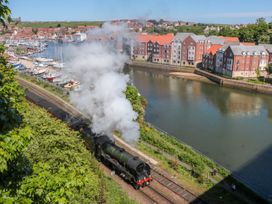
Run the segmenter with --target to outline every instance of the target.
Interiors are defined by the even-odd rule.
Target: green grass
[[[17,25],[20,27],[24,27],[41,28],[58,27],[58,26],[65,27],[69,27],[86,26],[101,26],[103,23],[103,21],[42,21],[36,22],[32,21],[34,22],[22,22]]]
[[[261,81],[257,79],[248,79],[247,82],[248,82],[260,85],[264,85],[268,84],[268,83]]]
[[[53,84],[44,80],[40,80],[33,76],[28,75],[20,73],[18,73],[17,76],[18,77],[22,78],[35,84],[42,87],[47,90],[53,93],[61,98],[66,101],[69,102],[69,97],[68,93],[70,93],[64,89]]]

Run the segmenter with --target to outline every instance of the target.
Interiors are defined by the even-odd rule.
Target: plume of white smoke
[[[128,58],[125,54],[118,52],[112,43],[101,41],[97,41],[77,46],[70,46],[65,50],[65,54],[69,60],[65,63],[67,64],[66,72],[73,78],[80,81],[80,90],[71,92],[70,99],[75,106],[91,118],[93,131],[97,133],[111,135],[114,130],[121,132],[125,140],[133,144],[139,138],[139,127],[136,121],[137,113],[133,111],[132,106],[126,98],[124,92],[129,81],[129,76],[123,73],[124,64]],[[112,28],[108,26],[100,28],[100,30],[96,29],[95,34],[106,34],[109,32],[123,31],[121,28]]]

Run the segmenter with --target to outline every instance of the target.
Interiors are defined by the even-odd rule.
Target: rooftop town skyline
[[[270,21],[271,19],[272,13],[270,9],[272,6],[272,2],[264,0],[238,1],[233,0],[225,1],[219,1],[215,2],[211,0],[205,1],[194,0],[190,1],[183,1],[174,0],[170,1],[162,0],[134,1],[130,0],[126,1],[102,0],[85,1],[81,0],[75,2],[70,0],[66,1],[62,0],[56,1],[51,0],[43,1],[26,0],[24,1],[14,0],[10,2],[10,7],[12,11],[12,16],[16,17],[20,16],[23,20],[28,21],[90,21],[99,20],[106,21],[116,19],[161,19],[161,18],[174,21],[178,20],[189,21],[204,23],[242,24],[253,23],[257,18],[264,17]],[[48,11],[50,11],[50,15],[48,15]]]

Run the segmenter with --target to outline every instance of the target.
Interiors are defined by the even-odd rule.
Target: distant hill
[[[45,27],[69,27],[86,26],[99,26],[103,24],[103,21],[23,21],[18,24],[19,27],[30,27],[34,28]]]

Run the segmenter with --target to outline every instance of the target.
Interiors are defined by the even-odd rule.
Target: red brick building
[[[224,45],[217,44],[212,45],[210,48],[209,48],[205,54],[203,54],[202,63],[202,68],[207,69],[214,70],[216,65],[216,52]]]
[[[223,74],[228,76],[235,77],[249,77],[247,78],[255,77],[257,76],[256,71],[257,69],[260,70],[261,74],[265,75],[266,73],[265,68],[267,67],[268,63],[269,56],[267,51],[266,50],[263,46],[254,46],[234,45],[230,45],[224,52],[223,54],[222,65],[218,71]]]
[[[205,52],[206,54],[206,52],[210,45],[209,44],[206,40],[206,37],[201,35],[190,35],[184,39],[181,52],[181,65],[186,66],[196,66],[202,62],[202,57]]]
[[[264,46],[267,51],[269,55],[269,63],[272,63],[272,44],[262,44],[260,45]]]
[[[140,34],[137,39],[137,41],[133,47],[133,53],[132,57],[133,59],[144,60],[152,62],[168,64],[170,64],[171,60],[171,43],[174,37],[175,36],[171,33],[164,35],[158,35]]]

